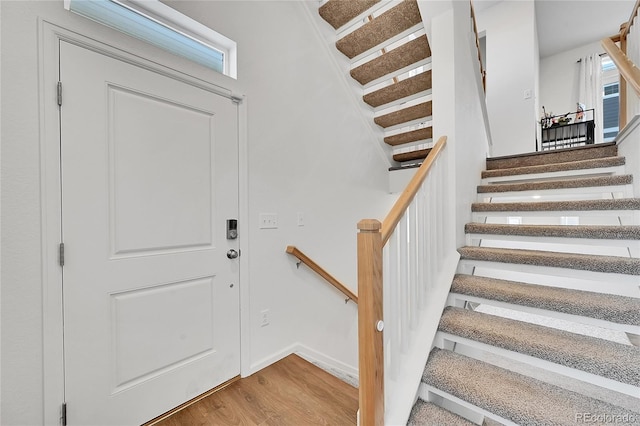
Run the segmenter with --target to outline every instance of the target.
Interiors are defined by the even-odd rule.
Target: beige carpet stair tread
[[[421,22],[421,17],[416,0],[405,0],[400,3],[336,42],[336,46],[338,50],[351,59],[412,27]]]
[[[529,323],[454,307],[447,307],[444,311],[437,330],[510,351],[531,356],[567,367],[576,369],[633,386],[640,386],[640,348]]]
[[[616,175],[612,176],[602,176],[555,180],[536,182],[513,183],[507,184],[501,184],[479,185],[477,188],[478,193],[491,193],[506,192],[525,191],[548,190],[556,189],[579,188],[624,185],[631,184],[633,180],[633,175]]]
[[[428,148],[426,149],[422,149],[403,153],[395,154],[393,156],[394,161],[401,162],[411,161],[418,160],[422,160],[427,157],[432,148]]]
[[[606,157],[614,157],[618,155],[615,142],[610,143],[596,144],[582,147],[562,149],[557,150],[540,152],[509,156],[488,158],[486,161],[486,169],[489,170],[540,165],[545,165],[553,163],[561,163]]]
[[[431,139],[433,136],[433,130],[431,126],[419,129],[386,137],[384,138],[384,142],[391,146],[395,146],[422,140]]]
[[[431,88],[431,71],[429,70],[412,77],[407,78],[396,83],[391,84],[373,92],[367,94],[363,96],[363,101],[373,107],[377,107],[427,90]]]
[[[624,210],[640,210],[640,198],[626,198],[624,199],[606,199],[586,200],[564,201],[526,202],[484,203],[472,203],[472,212],[538,212],[547,211],[551,212],[566,211],[601,211]]]
[[[422,103],[383,115],[374,118],[374,122],[380,126],[386,128],[403,123],[409,122],[417,119],[430,117],[432,114],[432,102],[430,101]]]
[[[465,225],[465,233],[472,234],[508,235],[513,236],[548,237],[573,238],[581,238],[629,240],[640,240],[640,226],[634,225],[620,226],[610,225],[522,225],[500,224],[478,223],[469,223]]]
[[[431,353],[423,374],[423,382],[517,424],[531,426],[554,425],[575,425],[578,414],[591,413],[605,413],[612,416],[619,416],[634,420],[634,424],[640,424],[640,415],[611,404],[573,392],[452,352],[435,348]]]
[[[351,0],[347,1],[343,0],[329,0],[319,8],[319,13],[322,18],[336,29],[341,27],[380,1],[381,0]]]
[[[576,170],[593,169],[620,166],[625,164],[625,157],[607,157],[600,158],[567,162],[561,163],[555,163],[532,166],[518,167],[503,169],[486,170],[482,172],[482,178],[488,178],[545,173],[552,172]]]
[[[465,246],[458,249],[462,259],[471,260],[550,267],[555,267],[598,272],[634,275],[640,275],[640,259],[615,256],[604,256],[531,250],[478,247]]]
[[[475,424],[463,418],[432,403],[418,399],[414,405],[412,410],[410,416],[407,426],[474,426]]]
[[[640,298],[635,298],[610,294],[524,283],[487,277],[459,274],[454,277],[450,293],[469,296],[523,306],[572,315],[592,318],[615,323],[640,326]]]
[[[375,59],[365,63],[351,70],[350,75],[357,81],[363,85],[391,73],[399,70],[431,56],[429,45],[425,34],[419,37],[383,54]]]

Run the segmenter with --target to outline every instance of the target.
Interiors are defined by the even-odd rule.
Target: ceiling
[[[620,24],[627,21],[635,4],[635,0],[535,0],[536,17],[540,56],[542,58],[599,40],[618,32]],[[474,6],[479,11],[489,8],[502,1],[518,1],[516,0],[474,0]]]

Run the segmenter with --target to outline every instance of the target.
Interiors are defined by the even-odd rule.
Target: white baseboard
[[[358,387],[358,369],[345,363],[308,347],[300,343],[295,343],[287,347],[266,357],[251,365],[250,372],[247,376],[255,373],[275,363],[291,354],[295,354],[326,371],[336,377],[355,387]]]
[[[301,357],[331,374],[336,377],[355,387],[358,387],[358,369],[354,367],[326,355],[308,347],[302,344],[298,344],[298,348],[295,353]]]
[[[261,359],[261,360],[250,365],[249,374],[242,376],[246,377],[255,373],[275,363],[289,355],[296,352],[296,348],[300,345],[296,343],[289,346],[281,350]]]

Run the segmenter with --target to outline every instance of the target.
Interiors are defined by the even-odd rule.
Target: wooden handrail
[[[441,136],[426,158],[392,208],[382,223],[382,245],[385,245],[399,222],[404,213],[414,198],[438,156],[446,144],[447,136]]]
[[[602,41],[603,46],[618,68],[620,74],[619,95],[619,128],[623,129],[627,123],[627,84],[631,85],[638,96],[640,96],[638,89],[639,83],[637,74],[637,69],[633,63],[627,56],[627,38],[635,19],[639,13],[640,5],[640,0],[636,0],[636,2],[628,20],[620,25],[619,33],[612,36]],[[619,49],[614,43],[620,43]]]
[[[620,35],[621,38],[626,38],[629,32],[634,20],[638,13],[638,11],[640,7],[640,0],[637,0],[631,14],[629,19],[621,30]]]
[[[630,84],[638,96],[640,96],[640,71],[632,62],[615,44],[610,38],[606,38],[601,41],[603,47],[618,69],[619,73],[622,75],[626,82]]]
[[[486,93],[486,71],[483,64],[480,46],[479,35],[475,11],[472,1],[470,0],[470,7],[471,15],[475,37],[476,46],[477,50],[477,54],[480,66],[480,70],[482,81],[483,89]]]
[[[343,284],[301,251],[296,246],[287,246],[286,251],[287,253],[292,255],[298,259],[323,278],[341,292],[348,298],[347,301],[351,300],[357,304],[358,302],[358,296],[352,292]]]

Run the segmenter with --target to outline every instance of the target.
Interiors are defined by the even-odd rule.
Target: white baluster
[[[399,290],[399,296],[400,304],[399,308],[400,334],[400,343],[402,352],[405,353],[408,351],[408,340],[406,337],[408,334],[409,318],[408,301],[409,303],[408,284],[408,219],[406,213],[400,221],[398,228],[400,249],[399,266],[400,273]]]
[[[409,275],[408,279],[409,291],[409,301],[408,306],[410,318],[410,329],[413,330],[417,327],[418,320],[417,309],[418,305],[417,286],[418,286],[417,267],[418,262],[417,251],[418,229],[417,204],[415,198],[408,209],[408,236],[409,252],[408,261]]]

